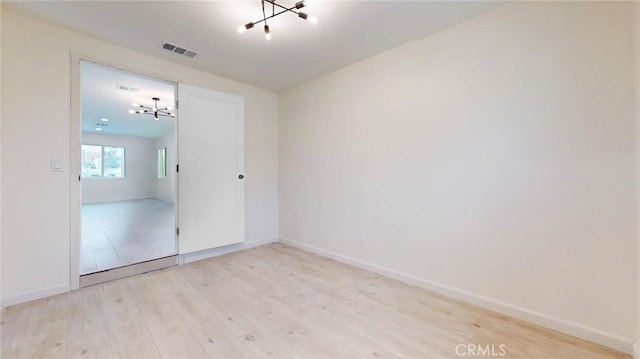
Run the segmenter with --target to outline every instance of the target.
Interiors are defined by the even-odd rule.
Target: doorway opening
[[[176,207],[176,172],[168,169],[176,168],[177,145],[175,109],[177,84],[85,61],[80,61],[81,132],[80,151],[81,170],[80,271],[80,287],[167,266],[177,264]]]

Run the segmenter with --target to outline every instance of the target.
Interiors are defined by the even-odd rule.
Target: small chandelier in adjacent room
[[[261,0],[262,5],[263,19],[245,24],[238,27],[238,32],[242,34],[256,25],[264,22],[264,32],[267,40],[271,40],[271,32],[267,20],[268,20],[284,13],[289,12],[296,14],[300,18],[304,20],[308,20],[313,24],[317,23],[317,19],[299,10],[307,5],[304,0],[296,2],[294,6],[290,7],[286,7],[277,3],[276,0]],[[266,14],[268,13],[265,9],[265,3],[271,4],[271,15],[267,16]],[[276,7],[280,10],[276,13]]]
[[[129,114],[142,114],[153,115],[157,121],[160,116],[169,117],[175,117],[175,113],[169,111],[172,109],[168,107],[164,108],[159,108],[158,105],[159,98],[155,97],[151,99],[155,102],[154,103],[153,107],[146,106],[135,103],[131,105],[138,109],[133,109],[129,110]]]

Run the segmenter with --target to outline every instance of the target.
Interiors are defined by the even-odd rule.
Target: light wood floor
[[[352,267],[280,244],[274,244],[86,288],[65,294],[8,308],[2,311],[2,358],[147,358],[238,358],[242,357],[305,358],[352,358],[358,357],[455,358],[458,344],[495,345],[495,352],[504,343],[507,358],[627,358],[623,354],[514,319],[468,305]]]
[[[81,258],[81,274],[87,274],[168,256],[176,254],[174,205],[157,199],[149,198],[134,200],[82,205]]]

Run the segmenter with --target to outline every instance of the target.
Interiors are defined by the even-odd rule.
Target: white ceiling
[[[82,131],[105,134],[146,137],[160,137],[173,131],[176,119],[169,117],[160,117],[156,121],[153,115],[129,114],[128,110],[133,109],[132,102],[153,107],[152,97],[159,97],[158,108],[175,107],[175,88],[174,84],[133,74],[115,69],[87,62],[81,62],[81,97]],[[136,88],[138,91],[133,92],[116,89],[117,85]],[[96,127],[103,130],[97,132]],[[100,119],[107,119],[106,123]]]
[[[257,26],[242,35],[237,32],[238,25],[263,18],[260,0],[235,0],[231,1],[3,1],[3,5],[15,11],[42,18],[88,34],[179,63],[270,90],[282,91],[350,64],[410,41],[424,37],[490,10],[504,3],[500,1],[353,1],[307,0],[308,6],[304,11],[318,18],[319,22],[316,26],[290,13],[285,13],[269,21],[272,37],[272,41],[266,41],[261,27]],[[189,58],[161,49],[165,41],[199,52],[195,58]],[[297,0],[277,0],[285,6],[292,6]]]

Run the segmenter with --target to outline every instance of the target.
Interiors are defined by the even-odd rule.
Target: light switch
[[[61,172],[63,171],[62,166],[62,161],[60,160],[51,160],[51,172]]]

